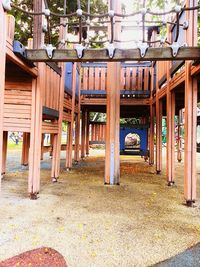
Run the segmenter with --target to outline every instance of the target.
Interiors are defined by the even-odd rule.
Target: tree
[[[17,10],[14,7],[10,12],[15,18],[16,22],[15,33],[15,38],[25,45],[27,45],[28,38],[32,38],[33,28],[33,19],[26,14]],[[59,27],[60,20],[58,17],[52,16],[50,18],[50,23],[52,42],[53,46],[57,43],[58,39]],[[91,9],[91,13],[103,13],[107,11],[107,7],[102,0],[90,0]],[[48,1],[48,5],[50,10],[56,13],[63,14],[64,8],[64,0],[58,0],[54,1]],[[23,1],[25,0],[13,0],[13,3],[26,10],[31,11],[33,10],[33,1],[29,0]],[[67,5],[66,12],[68,14],[77,11],[77,1],[67,1]],[[87,11],[88,0],[81,0],[81,6],[82,10]],[[77,21],[77,17],[72,17],[69,21],[73,22]],[[73,32],[75,28],[69,28],[69,31]],[[87,19],[88,18],[83,18],[83,21]]]

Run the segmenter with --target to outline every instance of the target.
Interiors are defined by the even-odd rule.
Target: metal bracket
[[[2,0],[2,5],[5,11],[10,11],[11,9],[11,1],[9,0]]]
[[[143,57],[144,57],[147,51],[147,50],[149,47],[147,43],[142,43],[138,45],[138,49],[140,50],[140,56]]]
[[[47,49],[46,50],[47,55],[49,59],[52,59],[53,55],[53,51],[57,48],[55,47],[53,47],[52,44],[49,44],[43,48]]]
[[[82,44],[77,44],[75,47],[75,49],[77,53],[78,58],[81,59],[83,56],[83,52],[85,49],[84,45],[83,47]]]
[[[173,57],[176,57],[181,46],[180,46],[178,42],[173,42],[171,46],[170,46],[172,50],[172,53]]]
[[[183,47],[187,47],[187,43],[184,43],[181,45],[180,46],[178,42],[173,42],[171,46],[170,46],[172,50],[172,53],[173,57],[176,57],[180,48]]]
[[[109,43],[106,48],[108,52],[109,57],[111,60],[114,56],[115,50],[116,49],[113,44]]]

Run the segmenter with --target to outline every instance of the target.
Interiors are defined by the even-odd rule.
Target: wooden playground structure
[[[0,74],[0,172],[3,176],[6,171],[6,163],[8,132],[23,131],[22,165],[29,165],[28,191],[32,199],[36,199],[40,189],[40,161],[43,153],[52,150],[52,161],[51,178],[54,183],[59,178],[60,166],[60,155],[61,149],[66,151],[66,162],[65,166],[69,171],[72,167],[72,153],[74,149],[74,160],[78,162],[82,158],[89,154],[89,145],[94,144],[106,144],[105,167],[105,184],[120,184],[120,149],[119,144],[120,118],[140,118],[142,125],[148,125],[148,138],[149,164],[155,166],[158,175],[162,170],[162,117],[166,116],[167,126],[167,184],[171,187],[175,182],[175,116],[179,116],[180,110],[184,109],[184,141],[184,196],[187,204],[191,205],[196,199],[196,149],[197,104],[200,100],[200,49],[197,45],[197,18],[198,14],[197,1],[185,0],[184,9],[177,9],[172,18],[171,24],[167,25],[167,39],[171,46],[164,44],[160,48],[157,39],[157,27],[148,27],[148,40],[150,49],[143,45],[139,48],[123,50],[117,47],[113,50],[112,46],[107,49],[89,49],[84,50],[80,43],[78,48],[67,49],[61,45],[57,48],[43,49],[44,41],[44,33],[41,26],[44,15],[34,16],[33,39],[29,40],[27,49],[14,39],[15,24],[14,17],[7,14],[4,1],[0,0]],[[90,112],[98,112],[107,113],[106,123],[90,122]],[[113,16],[109,13],[111,21],[111,33],[120,39],[120,24],[113,28],[112,20]],[[63,121],[67,124],[67,145],[61,142]],[[34,0],[34,12],[41,12],[44,4],[42,0]],[[67,29],[61,23],[59,35],[60,42],[67,37]],[[51,146],[45,147],[43,143],[45,133],[51,135]],[[120,13],[120,6],[113,1],[112,5],[113,11]],[[178,160],[182,159],[179,141],[178,154]],[[187,20],[187,27],[179,27]],[[187,42],[187,47],[177,46]],[[146,13],[142,10],[143,21]],[[156,151],[156,159],[154,155],[154,146]],[[156,135],[156,146],[153,142]],[[62,23],[66,18],[61,18]],[[79,20],[82,15],[78,14]]]

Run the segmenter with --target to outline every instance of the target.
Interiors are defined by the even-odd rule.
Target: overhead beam
[[[116,48],[113,58],[109,58],[107,49],[85,49],[83,52],[83,57],[78,59],[76,50],[72,49],[54,49],[53,54],[51,60],[47,55],[46,49],[27,49],[26,51],[27,55],[27,59],[34,62],[42,62],[40,61],[47,62],[78,62],[111,61],[148,61],[179,60],[196,60],[200,59],[200,47],[182,47],[180,48],[176,57],[173,57],[172,50],[169,46],[165,48],[148,48],[148,49],[144,57],[140,57],[140,52],[138,48],[130,49],[122,49]]]

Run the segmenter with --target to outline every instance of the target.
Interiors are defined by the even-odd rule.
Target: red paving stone
[[[62,255],[55,250],[50,248],[44,247],[45,248],[41,248],[29,251],[16,256],[0,263],[0,267],[50,267],[67,267],[67,265]]]

